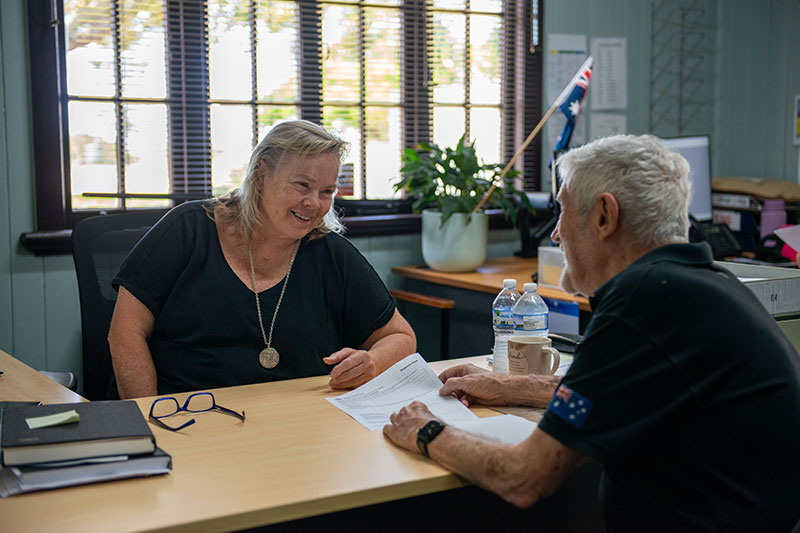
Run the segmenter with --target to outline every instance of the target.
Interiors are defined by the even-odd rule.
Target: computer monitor
[[[710,144],[708,135],[682,137],[662,139],[667,148],[680,154],[687,160],[690,166],[689,178],[692,185],[692,193],[689,208],[689,214],[699,221],[712,221],[711,182],[710,155]]]

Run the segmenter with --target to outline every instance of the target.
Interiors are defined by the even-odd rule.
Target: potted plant
[[[517,205],[510,199],[515,196],[528,208],[533,209],[525,192],[515,189],[513,182],[519,171],[510,170],[493,190],[491,186],[498,181],[504,165],[497,164],[484,164],[477,157],[474,146],[466,142],[462,135],[455,148],[442,148],[432,143],[423,143],[416,147],[406,149],[402,157],[401,179],[394,185],[395,190],[403,190],[408,196],[417,197],[411,208],[416,212],[422,212],[422,247],[423,257],[427,265],[435,270],[450,271],[471,271],[482,264],[486,257],[488,230],[488,215],[481,210],[473,213],[486,193],[492,189],[489,197],[483,206],[503,209],[506,217],[516,224]]]

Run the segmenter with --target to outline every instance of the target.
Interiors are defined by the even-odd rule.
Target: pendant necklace
[[[276,319],[286,288],[294,261],[299,247],[299,243],[292,256],[290,261],[289,268],[285,277],[284,281],[269,328],[269,336],[266,335],[263,323],[258,292],[256,285],[256,281],[251,240],[248,243],[248,250],[253,288],[255,294],[255,298],[259,325],[266,348],[259,353],[259,364],[266,369],[273,369],[278,365],[280,358],[278,351],[271,346],[274,326]]]

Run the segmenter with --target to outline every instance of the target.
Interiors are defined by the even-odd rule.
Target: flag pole
[[[540,131],[544,124],[558,107],[558,106],[554,104],[548,110],[536,126],[531,132],[523,143],[518,149],[511,159],[501,172],[497,180],[494,181],[489,189],[484,195],[481,200],[472,211],[472,214],[476,213],[490,197],[496,187],[498,181],[502,183],[502,181],[510,169],[519,158],[530,143]]]
[[[472,214],[477,212],[489,198],[497,186],[497,182],[502,182],[506,174],[539,132],[545,123],[556,109],[560,106],[568,96],[573,86],[583,72],[593,64],[593,57],[589,56],[570,82],[566,86],[562,92],[528,136],[509,162],[501,172],[497,179],[493,181],[491,186],[484,195],[471,213]]]

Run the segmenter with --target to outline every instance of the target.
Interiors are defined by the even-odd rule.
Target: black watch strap
[[[417,432],[417,445],[421,453],[427,457],[429,457],[428,449],[427,448],[429,443],[442,432],[446,425],[441,422],[436,420],[431,420]]]

